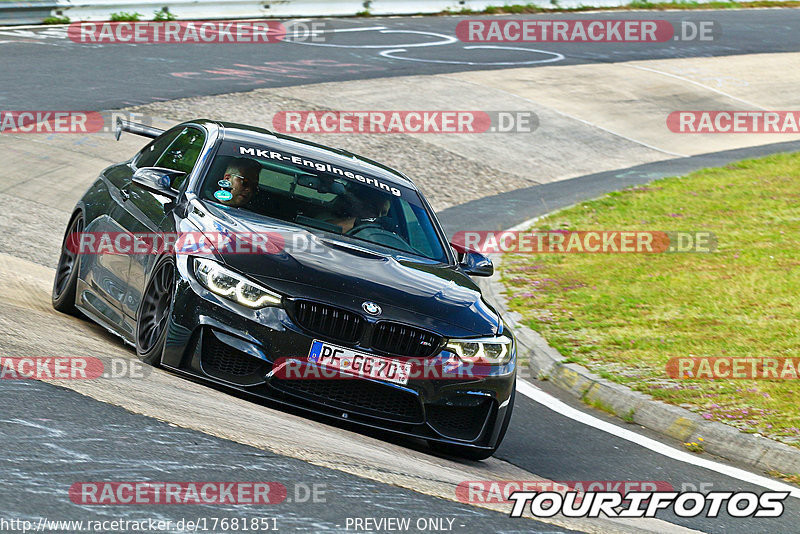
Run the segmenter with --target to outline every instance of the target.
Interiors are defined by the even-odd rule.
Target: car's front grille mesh
[[[372,348],[388,354],[421,358],[428,357],[434,354],[440,346],[442,338],[429,332],[405,325],[389,322],[379,322],[373,332],[371,344]]]
[[[217,338],[212,334],[206,336],[202,354],[202,366],[234,376],[244,376],[252,374],[261,366],[265,364],[263,360],[239,351],[216,339]]]
[[[294,302],[294,319],[301,327],[320,335],[350,343],[357,341],[361,336],[363,325],[362,318],[356,314],[340,308],[310,301],[300,300]]]
[[[431,405],[427,406],[426,410],[428,423],[436,430],[443,435],[451,438],[470,441],[478,438],[492,406],[492,401],[487,399],[476,406],[453,406]]]
[[[420,403],[414,394],[367,380],[357,379],[296,379],[292,380],[273,378],[271,384],[276,389],[299,396],[305,399],[333,406],[344,411],[362,412],[371,415],[376,415],[410,423],[421,423],[423,418]]]

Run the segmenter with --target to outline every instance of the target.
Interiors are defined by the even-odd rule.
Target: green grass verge
[[[717,234],[718,250],[710,254],[517,254],[504,258],[501,270],[512,310],[522,313],[526,324],[537,331],[570,360],[586,366],[605,377],[666,402],[690,408],[707,419],[725,422],[747,432],[756,432],[800,447],[800,397],[797,380],[675,380],[667,378],[664,365],[672,357],[797,357],[800,345],[800,153],[777,155],[696,172],[688,176],[664,179],[577,205],[539,220],[535,229],[709,231]]]
[[[714,1],[705,3],[696,1],[650,2],[646,0],[634,0],[625,6],[607,7],[579,6],[570,8],[560,7],[557,0],[550,0],[552,7],[542,7],[533,3],[525,4],[508,4],[501,6],[490,6],[483,10],[464,9],[456,11],[445,11],[440,14],[447,15],[517,14],[554,13],[565,12],[631,10],[695,10],[758,8],[773,7],[800,7],[800,1],[748,1],[742,2]]]

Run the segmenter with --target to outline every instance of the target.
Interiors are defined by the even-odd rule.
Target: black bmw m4
[[[428,202],[408,177],[379,163],[345,152],[254,127],[196,119],[165,131],[120,120],[116,128],[153,139],[129,160],[106,168],[79,201],[66,230],[52,296],[56,310],[86,316],[134,345],[140,359],[160,367],[338,419],[424,439],[438,452],[475,459],[489,458],[504,438],[514,404],[516,349],[513,335],[470,277],[492,275],[492,263],[480,254],[449,243]]]

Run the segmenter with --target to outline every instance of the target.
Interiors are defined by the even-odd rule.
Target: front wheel
[[[156,366],[160,364],[161,357],[165,343],[175,279],[175,262],[170,258],[166,258],[157,265],[146,287],[137,316],[135,340],[137,355],[143,362]]]
[[[473,460],[483,460],[489,458],[496,452],[503,440],[510,422],[512,412],[515,401],[516,389],[516,379],[514,386],[496,444],[492,449],[487,450],[481,449],[477,449],[467,446],[449,444],[432,441],[429,442],[430,447],[435,451],[442,454]]]
[[[84,220],[83,215],[79,213],[73,219],[64,237],[51,295],[51,300],[53,308],[60,312],[76,316],[81,316],[75,305],[77,282],[79,272],[80,256],[78,250],[79,235],[84,229]]]

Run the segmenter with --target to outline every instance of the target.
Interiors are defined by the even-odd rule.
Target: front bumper
[[[186,259],[177,261],[179,275],[162,363],[166,367],[244,392],[338,419],[423,439],[487,449],[496,446],[512,392],[516,367],[516,354],[507,365],[497,367],[490,376],[468,376],[453,378],[413,378],[405,385],[370,379],[290,379],[276,372],[275,361],[289,357],[305,363],[314,338],[337,344],[342,343],[305,330],[296,324],[284,308],[272,307],[253,310],[218,297],[199,285],[194,278]],[[435,357],[450,357],[445,350]],[[368,354],[369,348],[355,347]]]

